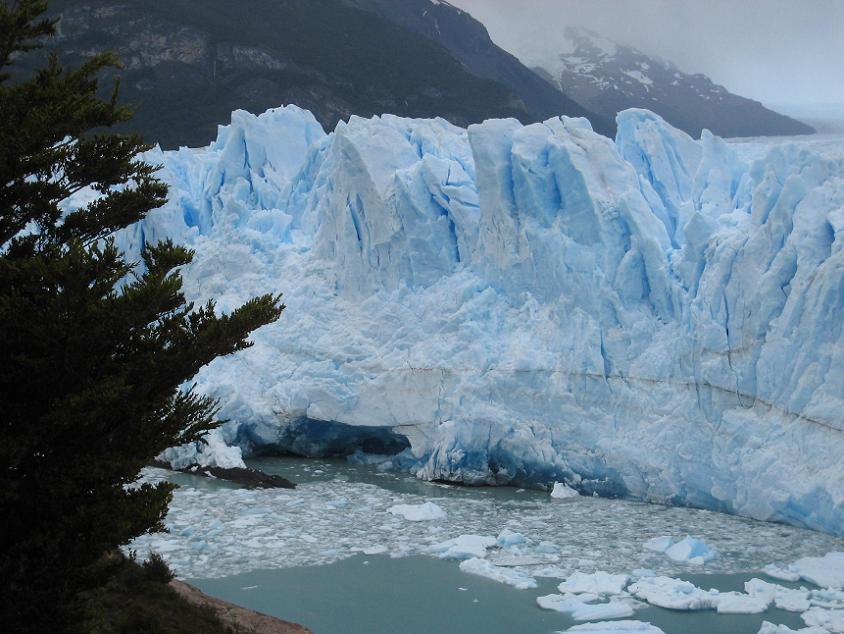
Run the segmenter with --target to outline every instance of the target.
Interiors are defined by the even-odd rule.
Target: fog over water
[[[844,104],[844,0],[449,0],[485,23],[495,43],[508,50],[514,50],[528,41],[534,49],[539,45],[553,48],[562,42],[565,25],[585,26],[619,42],[630,44],[649,54],[667,59],[686,72],[702,72],[734,92],[772,105],[793,104]]]

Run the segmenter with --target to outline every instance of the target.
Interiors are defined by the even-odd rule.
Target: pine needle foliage
[[[58,632],[72,629],[74,596],[102,580],[91,572],[97,559],[138,535],[160,529],[173,490],[169,484],[134,486],[142,467],[165,448],[198,439],[217,425],[215,401],[181,387],[213,359],[248,347],[248,333],[277,319],[284,307],[277,296],[258,297],[226,315],[218,315],[212,302],[198,308],[185,300],[178,268],[191,262],[192,252],[167,241],[145,247],[142,268],[125,259],[109,235],[138,221],[166,202],[167,187],[156,179],[157,166],[145,163],[140,154],[150,148],[138,136],[109,133],[108,128],[131,118],[131,111],[118,103],[118,84],[104,100],[97,75],[119,63],[112,55],[97,55],[75,70],[62,68],[55,57],[27,81],[10,82],[9,66],[56,32],[56,21],[45,18],[46,0],[20,0],[0,3],[0,398],[0,592],[4,600],[4,631]],[[73,210],[62,202],[89,187],[94,201]]]

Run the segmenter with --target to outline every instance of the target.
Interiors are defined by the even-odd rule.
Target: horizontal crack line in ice
[[[676,379],[661,379],[619,374],[606,374],[554,368],[496,368],[480,369],[476,368],[412,367],[381,368],[374,366],[362,366],[349,364],[357,370],[372,373],[390,374],[395,373],[439,373],[443,375],[467,375],[474,374],[483,375],[495,373],[510,374],[557,374],[567,376],[628,383],[641,383],[653,385],[667,385],[690,388],[704,387],[740,398],[739,406],[745,409],[753,409],[757,404],[779,412],[786,416],[836,432],[844,432],[843,429],[830,422],[789,410],[787,407],[770,402],[757,396],[734,389],[720,386],[707,381],[702,382]],[[746,399],[753,402],[749,406],[742,404],[741,399]]]

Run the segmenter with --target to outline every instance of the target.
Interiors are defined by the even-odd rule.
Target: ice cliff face
[[[396,454],[370,459],[414,471],[419,477],[490,483],[565,481],[580,491],[699,506],[844,534],[844,338],[844,162],[791,146],[776,147],[762,160],[747,162],[721,140],[706,134],[697,142],[645,110],[621,112],[616,142],[594,133],[586,120],[563,118],[525,127],[513,120],[494,120],[462,130],[441,120],[353,119],[327,136],[308,112],[289,107],[254,116],[238,111],[209,148],[156,154],[172,190],[169,204],[118,237],[125,250],[135,254],[143,242],[170,236],[198,252],[184,274],[191,298],[217,297],[223,311],[258,293],[283,290],[288,308],[280,322],[254,333],[255,347],[203,369],[197,386],[222,400],[226,440],[249,451],[267,447],[316,454],[335,451]]]

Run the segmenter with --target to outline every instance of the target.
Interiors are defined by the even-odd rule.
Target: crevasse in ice
[[[479,483],[565,483],[579,491],[709,508],[844,534],[844,339],[844,163],[788,143],[774,148],[762,160],[746,161],[729,144],[707,133],[695,141],[647,110],[620,112],[615,142],[593,132],[587,121],[562,117],[526,127],[513,120],[494,120],[462,129],[441,120],[353,117],[326,135],[309,112],[290,106],[255,116],[238,110],[207,149],[152,153],[172,191],[169,203],[117,237],[132,258],[145,243],[168,236],[197,250],[194,262],[183,270],[189,299],[217,298],[223,312],[262,292],[283,292],[288,308],[280,321],[254,333],[255,347],[209,365],[196,378],[198,388],[221,399],[225,441],[249,451],[268,445],[313,455],[332,451],[395,454],[382,460],[423,477]]]

